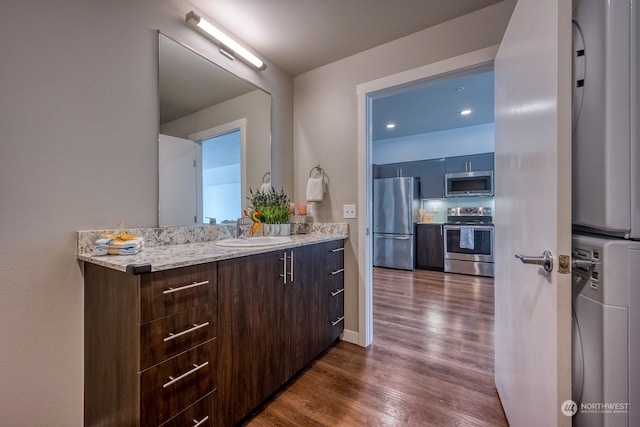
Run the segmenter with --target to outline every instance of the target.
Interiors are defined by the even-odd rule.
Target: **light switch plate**
[[[356,218],[356,205],[354,204],[347,204],[343,205],[343,218],[348,219],[352,218]]]

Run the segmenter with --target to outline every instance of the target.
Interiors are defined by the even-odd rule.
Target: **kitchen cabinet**
[[[219,262],[218,271],[219,297],[219,362],[218,391],[219,423],[223,426],[233,425],[245,417],[289,379],[315,358],[339,336],[343,328],[343,271],[329,270],[340,263],[327,257],[330,252],[344,244],[340,240],[244,257]],[[339,289],[339,298],[331,296]]]
[[[445,160],[444,158],[437,159],[425,160],[421,162],[421,199],[439,199],[444,197],[444,190]]]
[[[215,426],[217,362],[217,276],[215,263],[139,275],[114,270],[86,262],[84,266],[85,288],[85,333],[84,375],[85,379],[84,426],[115,425],[140,426],[179,425],[181,419],[197,420],[201,426]]]
[[[444,271],[444,236],[442,224],[417,224],[416,229],[416,268],[421,269],[428,269]]]
[[[403,162],[377,165],[377,172],[378,176],[373,176],[376,178],[383,178],[406,177],[421,177],[421,162],[417,161],[413,161],[411,162]]]
[[[451,157],[447,157],[445,163],[445,173],[473,172],[478,171],[494,171],[494,153],[481,153],[483,154],[468,155]]]

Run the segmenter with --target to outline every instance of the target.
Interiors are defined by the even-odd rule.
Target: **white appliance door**
[[[631,105],[630,69],[637,68],[630,61],[635,46],[631,46],[630,28],[632,9],[630,0],[605,1],[601,0],[582,0],[573,11],[573,42],[572,57],[575,77],[572,85],[574,93],[573,170],[573,223],[622,235],[629,233],[632,226],[632,216],[636,221],[640,215],[632,203],[633,194],[631,186],[634,160],[630,151],[631,120],[635,105]],[[634,237],[640,236],[640,230],[634,230]]]
[[[570,426],[572,418],[563,414],[561,405],[571,398],[571,289],[570,274],[558,274],[558,254],[571,254],[571,23],[571,2],[550,0],[518,0],[495,60],[495,173],[497,177],[495,203],[495,376],[497,389],[510,425],[515,426]],[[550,250],[554,257],[554,267],[549,274],[540,266],[521,263],[514,255],[541,256],[544,250]]]
[[[197,201],[196,180],[196,168],[195,164],[197,144],[193,141],[166,135],[159,135],[158,159],[159,177],[159,192],[158,221],[160,226],[191,225],[196,222]]]

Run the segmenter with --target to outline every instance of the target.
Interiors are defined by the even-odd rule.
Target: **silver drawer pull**
[[[194,426],[192,427],[197,427],[203,425],[209,418],[210,417],[206,416],[201,420],[199,421],[195,419],[193,420],[194,424]]]
[[[344,271],[344,268],[342,268],[331,272],[332,276],[333,275],[340,273]]]
[[[171,376],[169,376],[170,381],[164,384],[163,385],[163,389],[164,388],[168,387],[190,375],[196,372],[202,368],[208,365],[210,363],[207,361],[201,364],[202,365],[193,364],[194,368],[187,372],[175,378]]]
[[[338,295],[343,292],[344,292],[344,288],[342,288],[340,289],[335,292],[331,292],[331,296],[334,297]]]
[[[339,248],[334,249],[331,251],[335,253],[336,252],[344,251],[344,247],[341,247]]]
[[[285,250],[283,257],[284,258],[279,258],[279,260],[283,261],[283,274],[281,274],[278,276],[283,278],[283,284],[287,285],[287,254]]]
[[[336,326],[339,323],[344,320],[344,316],[343,316],[339,318],[335,321],[332,321],[331,324],[332,326]]]
[[[192,284],[184,286],[178,288],[174,288],[170,287],[170,288],[163,291],[163,294],[169,294],[200,286],[209,284],[209,280],[204,280],[206,281],[197,282],[193,282]]]
[[[194,324],[194,326],[181,332],[175,334],[170,332],[168,337],[164,338],[162,342],[167,342],[184,335],[188,334],[197,330],[205,327],[209,325],[209,322],[206,322],[199,325],[198,324]]]

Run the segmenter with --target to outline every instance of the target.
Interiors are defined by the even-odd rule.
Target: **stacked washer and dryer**
[[[572,213],[574,228],[572,256],[577,263],[573,270],[573,399],[578,405],[578,411],[573,420],[573,425],[579,427],[640,426],[640,154],[638,101],[640,97],[638,77],[639,68],[640,0],[574,0],[573,23],[574,84],[573,95],[573,110]]]

